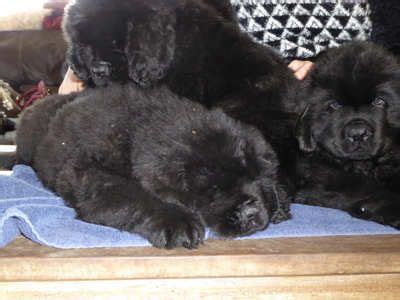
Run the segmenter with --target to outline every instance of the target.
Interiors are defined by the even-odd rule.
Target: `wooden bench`
[[[334,237],[292,238],[234,241],[208,241],[199,249],[190,251],[185,249],[163,250],[150,247],[64,250],[37,245],[21,237],[5,248],[0,248],[0,299],[86,299],[90,298],[113,299],[194,299],[198,298],[249,299],[265,298],[288,299],[311,299],[315,298],[332,299],[348,298],[365,299],[400,299],[400,235],[388,235],[386,236],[356,236]],[[0,175],[9,175],[11,171],[0,171]],[[1,149],[10,153],[16,150],[7,148]]]
[[[208,241],[199,249],[190,251],[185,249],[163,250],[147,247],[142,248],[86,249],[68,250],[56,249],[37,245],[23,238],[18,239],[5,248],[0,249],[0,299],[87,299],[92,298],[107,299],[111,298],[120,299],[201,299],[205,298],[232,299],[238,298],[245,299],[271,298],[275,299],[308,299],[312,298],[335,299],[400,299],[400,235],[387,235],[385,236],[356,236],[334,237],[291,238],[235,241]]]

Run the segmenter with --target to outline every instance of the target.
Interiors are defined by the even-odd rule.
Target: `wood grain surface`
[[[389,235],[385,236],[356,236],[270,239],[260,240],[229,241],[225,240],[207,241],[203,246],[196,250],[177,249],[173,250],[162,250],[149,247],[62,250],[36,245],[21,237],[8,246],[0,250],[0,299],[52,299],[56,298],[69,299],[128,299],[132,298],[159,299],[205,299],[209,298],[228,299],[312,299],[316,298],[329,299],[398,299],[400,294],[400,235]]]

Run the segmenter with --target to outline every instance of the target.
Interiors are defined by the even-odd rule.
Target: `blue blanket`
[[[0,176],[0,247],[5,246],[21,234],[33,241],[45,245],[60,248],[118,247],[150,245],[147,241],[137,235],[124,232],[108,227],[91,224],[75,219],[75,211],[64,204],[63,200],[44,188],[34,172],[30,167],[19,165],[14,168],[12,176]],[[341,211],[331,209],[293,204],[292,209],[293,218],[289,221],[274,225],[270,225],[265,231],[254,234],[246,239],[259,239],[277,237],[319,236],[346,235],[398,234],[400,231],[371,222],[356,219]],[[208,231],[207,238],[215,238],[212,233]]]

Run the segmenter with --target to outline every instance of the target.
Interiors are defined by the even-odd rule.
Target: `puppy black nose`
[[[100,78],[105,78],[110,76],[111,74],[111,63],[104,61],[99,61],[95,63],[94,63],[91,69],[93,76]]]
[[[248,199],[238,206],[234,216],[235,223],[239,226],[242,233],[249,232],[253,232],[262,229],[269,221],[269,216],[267,210],[263,206],[261,202],[251,197],[248,198]]]
[[[356,120],[358,121],[353,121],[348,124],[345,128],[344,132],[345,138],[349,141],[353,143],[356,142],[365,142],[369,140],[371,138],[373,134],[373,130],[372,129],[368,124],[363,121],[360,121]]]

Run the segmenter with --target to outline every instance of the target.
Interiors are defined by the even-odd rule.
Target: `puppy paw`
[[[271,222],[274,224],[277,224],[285,221],[291,218],[291,215],[289,211],[289,208],[280,208],[276,210],[275,210],[271,218]]]
[[[190,249],[196,248],[204,241],[205,229],[199,217],[195,214],[191,213],[175,208],[176,211],[170,210],[153,219],[149,234],[148,238],[152,245],[158,248],[163,248],[170,249],[178,247],[182,247]]]
[[[271,199],[273,205],[272,206],[272,212],[271,222],[274,224],[280,223],[287,220],[291,218],[290,209],[290,204],[292,201],[288,195],[283,188],[279,186],[275,186],[273,189],[272,195],[273,199]]]
[[[373,221],[396,228],[396,229],[400,229],[400,205],[399,201],[392,201],[388,202],[384,201],[359,201],[351,208],[350,213],[352,216],[363,219]]]

